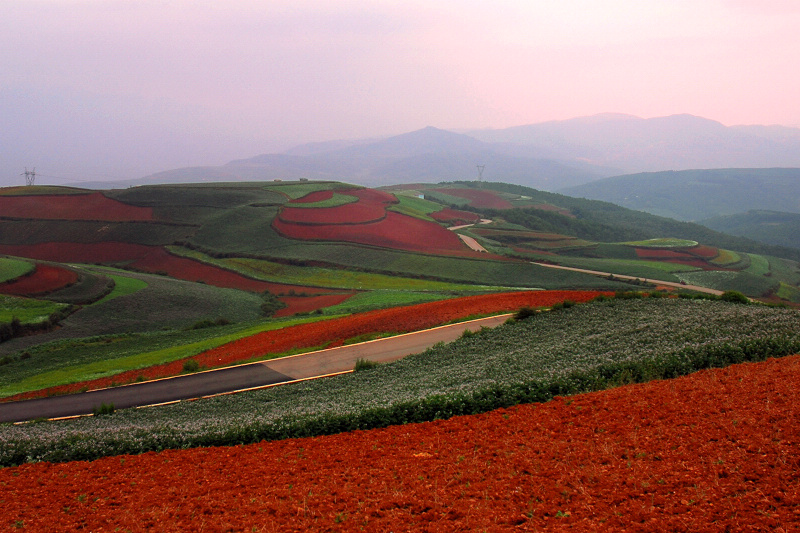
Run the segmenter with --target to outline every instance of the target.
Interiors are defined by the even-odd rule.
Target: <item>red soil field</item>
[[[470,205],[477,208],[509,209],[513,207],[511,203],[492,192],[483,190],[469,189],[457,189],[442,188],[433,190],[446,194],[470,200]]]
[[[277,216],[272,223],[274,229],[287,238],[306,240],[341,241],[410,251],[429,253],[465,252],[465,247],[456,235],[437,224],[401,214],[389,211],[381,221],[364,224],[348,224],[304,225],[287,223]]]
[[[635,248],[636,253],[639,258],[648,259],[678,258],[679,259],[696,259],[691,254],[681,251],[651,248]]]
[[[292,200],[287,203],[312,203],[319,202],[331,199],[333,197],[334,191],[332,190],[321,190],[312,192],[300,198]]]
[[[14,196],[0,196],[0,213],[6,217],[42,219],[90,220],[115,221],[149,221],[153,220],[152,208],[133,206],[108,198],[99,192],[89,194]]]
[[[78,280],[78,275],[76,272],[63,268],[51,265],[43,264],[36,264],[35,271],[31,274],[20,277],[5,283],[0,284],[0,293],[8,295],[23,296],[33,296],[46,294],[76,283]]]
[[[379,221],[386,217],[386,207],[392,203],[397,203],[397,199],[390,194],[369,189],[344,189],[335,192],[359,198],[357,202],[333,207],[315,208],[298,208],[284,207],[277,216],[282,222],[300,224],[361,224]]]
[[[401,333],[425,329],[470,316],[514,311],[522,307],[546,307],[565,300],[587,302],[601,294],[610,295],[614,293],[593,291],[524,291],[518,292],[481,295],[367,312],[336,319],[292,326],[264,332],[232,342],[191,357],[204,367],[220,367],[238,363],[271,354],[283,353],[291,350],[323,346],[332,347],[341,345],[347,339],[380,332]],[[45,396],[51,394],[74,393],[85,387],[92,389],[104,388],[116,384],[131,383],[141,377],[152,379],[177,375],[183,371],[184,359],[165,364],[121,373],[117,375],[85,382],[64,385],[38,391],[33,391],[2,399],[6,401]]]
[[[0,253],[22,257],[60,262],[101,263],[126,263],[135,268],[150,273],[163,272],[174,278],[189,281],[202,281],[213,286],[257,292],[269,291],[274,294],[287,294],[291,291],[311,294],[330,293],[330,289],[273,283],[252,279],[228,270],[171,254],[162,247],[113,242],[101,242],[97,243],[45,243],[33,245],[0,245]]]
[[[297,313],[305,313],[342,303],[355,294],[355,292],[348,292],[337,294],[325,294],[314,296],[286,296],[278,298],[283,302],[286,303],[288,307],[281,309],[273,315],[279,317],[291,316]]]
[[[142,530],[222,532],[227,531],[429,531],[570,531],[653,532],[797,531],[800,526],[800,406],[800,356],[704,371],[682,378],[630,386],[444,420],[313,438],[266,442],[244,446],[169,451],[62,464],[34,463],[0,470],[0,513],[5,527],[46,532]]]
[[[468,224],[477,223],[481,219],[479,215],[469,212],[451,209],[452,208],[446,208],[430,214],[430,217],[439,222],[447,222],[455,224]]]
[[[698,256],[707,259],[713,259],[719,255],[719,249],[714,247],[703,245],[699,245],[694,247],[687,249],[687,252],[692,255]]]

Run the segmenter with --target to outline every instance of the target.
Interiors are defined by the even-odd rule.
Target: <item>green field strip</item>
[[[336,182],[321,182],[309,181],[307,182],[290,182],[270,183],[265,186],[266,190],[277,192],[286,196],[290,199],[298,199],[303,197],[310,193],[323,190],[354,188],[361,188],[363,187]]]
[[[430,201],[419,197],[406,194],[399,194],[395,194],[400,203],[391,206],[389,210],[395,211],[404,214],[425,220],[433,221],[430,214],[441,210],[444,206],[435,202]]]
[[[60,385],[85,381],[111,376],[127,371],[146,368],[151,366],[163,364],[186,358],[240,339],[266,331],[274,330],[299,324],[335,318],[342,315],[315,317],[276,322],[271,322],[248,327],[235,332],[190,343],[114,358],[103,359],[87,363],[50,370],[27,376],[17,381],[10,382],[6,379],[4,385],[0,386],[0,397],[6,397],[25,392],[33,391]],[[35,357],[26,361],[28,365],[37,358]],[[269,358],[267,353],[264,358]]]
[[[460,297],[465,296],[465,293],[446,293],[391,290],[374,290],[357,294],[349,298],[344,302],[324,309],[324,314],[353,314],[378,309],[409,305]],[[486,291],[474,291],[470,294],[478,294]]]
[[[224,268],[260,280],[295,285],[354,290],[368,290],[385,289],[427,291],[475,291],[477,286],[392,276],[387,275],[330,268],[288,265],[264,260],[244,258],[233,258],[217,259],[197,251],[179,247],[168,247],[172,253]]]
[[[359,198],[355,196],[343,194],[337,192],[329,199],[316,202],[302,202],[287,204],[286,207],[297,208],[325,208],[338,207],[358,202]]]
[[[148,285],[145,281],[128,277],[117,275],[108,274],[108,276],[112,278],[115,284],[113,289],[110,293],[93,304],[94,305],[101,304],[122,296],[133,294],[147,287]]]
[[[45,185],[41,186],[20,186],[0,188],[0,196],[24,196],[47,195],[84,195],[91,194],[93,191],[87,189],[59,186],[52,186]]]
[[[4,257],[0,257],[0,284],[14,279],[29,273],[33,271],[35,267],[33,263],[29,261]]]
[[[789,285],[783,282],[780,282],[778,290],[776,294],[779,298],[795,303],[800,303],[800,289],[795,286]]]
[[[697,246],[699,242],[692,240],[673,238],[657,238],[653,239],[649,239],[640,241],[631,241],[620,243],[618,244],[623,244],[631,246],[663,248],[687,248]]]
[[[750,265],[744,270],[747,272],[754,275],[765,275],[769,274],[770,270],[770,264],[769,260],[765,257],[758,254],[748,253],[750,260]]]
[[[41,300],[2,295],[0,295],[0,323],[9,323],[15,318],[19,319],[22,324],[32,324],[46,321],[52,314],[69,306],[64,304]]]

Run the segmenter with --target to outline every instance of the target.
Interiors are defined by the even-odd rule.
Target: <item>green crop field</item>
[[[200,252],[178,247],[170,247],[170,251],[176,254],[237,272],[246,276],[271,282],[329,288],[366,290],[387,289],[421,291],[468,291],[477,289],[474,285],[459,284],[347,270],[318,267],[303,267],[256,259],[234,258],[216,259]]]
[[[121,410],[112,415],[57,422],[0,426],[0,464],[7,465],[28,461],[88,460],[103,456],[175,448],[246,443],[269,439],[317,435],[475,413],[523,402],[545,401],[556,395],[565,395],[639,381],[676,377],[704,368],[791,354],[800,350],[800,314],[793,310],[698,300],[646,299],[598,302],[547,313],[463,337],[458,340],[374,369],[335,377],[163,407]]]
[[[396,290],[375,290],[357,294],[340,304],[323,309],[323,314],[352,314],[377,309],[409,305],[464,296],[472,293],[460,292],[456,293],[448,292],[423,292]],[[477,294],[483,291],[476,291],[471,294]]]
[[[34,270],[34,266],[33,262],[12,258],[0,257],[0,284],[26,274]]]
[[[281,194],[290,199],[298,199],[310,193],[322,190],[354,188],[361,188],[360,186],[345,184],[337,182],[317,181],[309,181],[307,182],[269,182],[264,184],[267,190]]]
[[[762,255],[749,253],[748,255],[750,259],[750,265],[744,270],[747,272],[754,275],[767,275],[770,271],[770,263],[768,259]]]
[[[129,295],[147,287],[148,285],[146,281],[125,276],[109,274],[109,276],[114,282],[114,287],[111,292],[95,303],[95,305],[102,304],[118,297]]]
[[[291,204],[291,208],[322,208],[337,207],[357,202],[360,200],[355,196],[337,193],[333,193],[335,194],[329,199],[316,202],[306,202],[308,203],[300,202]]]
[[[697,242],[692,240],[673,238],[656,238],[639,241],[632,241],[621,243],[631,246],[665,248],[687,248],[697,246]]]
[[[30,298],[24,298],[2,295],[0,295],[0,323],[9,323],[15,318],[19,319],[22,324],[29,324],[43,322],[47,320],[52,314],[67,307],[67,305],[44,300],[38,300]]]
[[[406,194],[395,194],[400,203],[390,206],[390,210],[425,220],[434,221],[429,215],[434,212],[439,211],[444,207],[442,205],[419,197]]]

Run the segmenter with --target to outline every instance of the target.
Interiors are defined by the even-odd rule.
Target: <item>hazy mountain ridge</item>
[[[726,168],[800,167],[800,129],[780,126],[726,126],[716,121],[685,114],[645,119],[630,115],[612,113],[499,129],[474,130],[460,133],[430,127],[382,139],[362,139],[319,142],[300,145],[280,153],[268,153],[233,161],[218,167],[181,168],[153,174],[141,179],[103,185],[107,187],[162,183],[183,183],[195,181],[287,180],[305,179],[342,180],[369,186],[425,180],[444,181],[478,179],[477,165],[485,165],[483,180],[513,183],[546,190],[556,190],[579,185],[610,176],[649,171]]]

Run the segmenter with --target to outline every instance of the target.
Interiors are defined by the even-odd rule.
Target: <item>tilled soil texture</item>
[[[755,531],[796,531],[800,524],[800,410],[800,356],[700,372],[684,378],[632,386],[446,420],[323,437],[230,447],[163,452],[63,464],[38,463],[0,470],[0,527],[36,531],[258,531],[673,531],[690,532]]]

